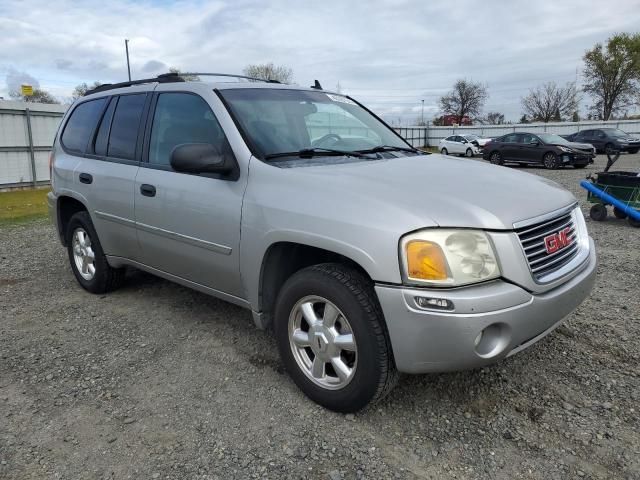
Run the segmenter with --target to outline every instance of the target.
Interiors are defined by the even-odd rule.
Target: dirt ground
[[[0,479],[248,479],[259,478],[384,479],[640,479],[640,230],[612,217],[602,224],[587,220],[599,254],[598,280],[592,295],[557,331],[525,352],[487,368],[453,374],[405,376],[386,401],[355,415],[332,414],[307,400],[283,371],[271,333],[255,330],[249,312],[141,272],[131,272],[123,289],[98,297],[82,291],[72,275],[65,253],[47,220],[0,227]],[[562,183],[577,195],[586,215],[589,207],[578,180],[604,167],[603,155],[586,170],[527,170]],[[640,171],[640,155],[624,156],[614,168]]]

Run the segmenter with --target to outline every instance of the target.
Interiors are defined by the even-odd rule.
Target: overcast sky
[[[640,30],[640,0],[480,0],[472,1],[416,0],[322,1],[306,2],[293,0],[157,1],[0,0],[0,96],[7,96],[8,87],[27,81],[60,97],[67,97],[79,82],[110,82],[126,80],[124,38],[129,38],[132,76],[139,79],[164,72],[172,65],[184,71],[207,71],[240,73],[246,64],[272,62],[293,68],[295,83],[307,86],[317,78],[326,89],[335,89],[338,82],[343,91],[362,101],[389,120],[409,122],[419,118],[424,99],[426,120],[437,114],[437,100],[460,77],[486,83],[490,95],[484,111],[503,111],[509,120],[520,118],[520,97],[537,84],[552,80],[562,83],[575,80],[582,67],[581,58],[585,50],[616,32]],[[582,101],[583,112],[590,101]]]

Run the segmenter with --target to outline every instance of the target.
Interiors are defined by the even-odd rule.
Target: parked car
[[[453,135],[442,139],[439,143],[439,150],[443,155],[456,154],[471,157],[480,153],[479,146],[466,139],[463,135]]]
[[[570,142],[558,135],[546,133],[535,134],[529,133],[510,133],[492,141],[484,147],[483,158],[494,164],[500,165],[507,163],[541,164],[550,170],[566,165],[571,165],[577,168],[583,168],[593,161],[596,154],[595,148],[589,144]]]
[[[587,143],[592,144],[599,153],[605,153],[615,151],[627,152],[633,154],[637,153],[640,149],[640,138],[636,135],[632,135],[616,128],[601,128],[597,129],[589,129],[580,131],[570,135],[562,136],[566,139],[572,142]]]
[[[463,137],[463,138],[470,142],[478,147],[481,152],[482,150],[486,144],[492,140],[491,138],[483,138],[478,136],[474,134],[466,134],[461,136]]]
[[[481,163],[424,154],[412,148],[391,128],[355,100],[337,93],[270,82],[184,81],[175,74],[98,87],[72,105],[63,119],[51,153],[52,187],[47,202],[75,278],[86,291],[101,295],[122,285],[126,267],[137,268],[249,309],[258,328],[273,328],[284,367],[307,396],[327,408],[343,412],[356,411],[390,392],[399,373],[439,372],[481,367],[522,351],[554,330],[589,294],[595,279],[596,252],[575,197],[563,188],[537,176]]]

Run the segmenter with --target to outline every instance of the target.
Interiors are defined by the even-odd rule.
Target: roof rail
[[[184,82],[184,79],[178,76],[173,75],[171,76],[163,76],[159,75],[158,77],[152,78],[129,81],[111,84],[104,84],[87,91],[84,95],[88,95],[104,91],[136,85],[155,82],[159,83],[163,83]]]
[[[220,73],[202,73],[180,72],[172,72],[158,75],[158,78],[167,78],[185,76],[215,76],[222,77],[239,78],[253,81],[257,81],[271,83],[281,83],[280,81],[272,79],[265,80],[260,78],[234,74]]]
[[[271,83],[282,83],[277,80],[270,79],[268,80],[248,76],[222,73],[203,73],[171,72],[169,73],[159,74],[157,77],[110,84],[103,84],[87,91],[84,95],[88,95],[109,90],[142,84],[155,82],[160,83],[184,82],[184,76],[212,76],[236,78],[240,78],[252,81],[257,81]]]

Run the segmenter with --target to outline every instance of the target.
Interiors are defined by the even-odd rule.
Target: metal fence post
[[[35,186],[37,181],[36,176],[35,154],[33,142],[32,130],[31,121],[31,117],[29,108],[25,108],[27,128],[29,147],[32,176],[32,185]]]

